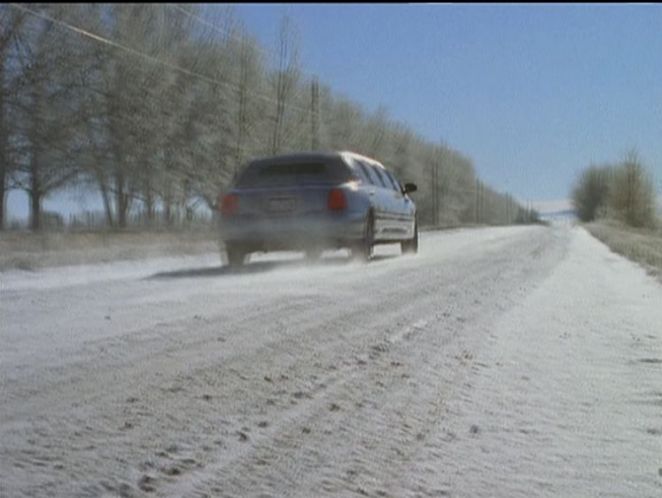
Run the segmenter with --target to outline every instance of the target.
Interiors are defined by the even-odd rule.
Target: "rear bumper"
[[[364,213],[352,212],[345,213],[323,213],[305,216],[287,217],[273,217],[269,218],[249,216],[236,216],[229,218],[220,218],[219,222],[220,238],[224,243],[238,243],[256,249],[299,249],[313,246],[326,248],[341,247],[350,245],[362,239],[364,230],[365,218]]]

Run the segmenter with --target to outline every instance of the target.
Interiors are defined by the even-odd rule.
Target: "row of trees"
[[[529,220],[531,215],[512,199],[480,183],[470,160],[446,145],[430,143],[401,123],[393,122],[382,107],[371,114],[352,101],[333,94],[330,88],[302,73],[295,31],[287,19],[283,19],[275,50],[269,52],[254,40],[229,10],[224,10],[220,24],[203,19],[195,6],[174,4],[1,4],[0,11],[0,204],[4,207],[7,188],[24,189],[30,200],[31,228],[40,229],[43,199],[54,191],[74,185],[100,193],[107,225],[124,228],[132,211],[141,210],[148,221],[171,223],[177,214],[203,203],[213,209],[218,195],[227,188],[238,168],[252,157],[302,150],[351,150],[380,159],[401,178],[419,183],[417,201],[423,222],[451,225],[475,221],[495,224]],[[1,210],[0,225],[4,226],[5,210]]]
[[[656,204],[654,183],[651,175],[643,165],[636,151],[629,151],[621,163],[591,166],[581,173],[572,192],[572,200],[578,216],[583,221],[593,221],[599,218],[613,218],[634,227],[646,227],[651,228],[656,225]]]

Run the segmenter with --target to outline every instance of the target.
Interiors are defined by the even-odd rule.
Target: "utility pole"
[[[438,179],[438,173],[439,165],[436,160],[433,165],[433,195],[434,223],[435,227],[439,225],[439,202]]]
[[[443,199],[440,190],[439,172],[441,164],[438,161],[436,164],[436,180],[437,202],[437,207],[436,211],[437,219],[437,227],[440,223],[440,211]]]
[[[483,208],[484,208],[483,203],[483,193],[484,187],[482,183],[483,182],[479,182],[479,222],[483,222],[484,221],[484,217]]]
[[[480,181],[477,177],[476,179],[475,188],[475,223],[478,224],[480,220],[480,187],[481,189]]]
[[[484,221],[484,186],[481,181],[479,184],[479,216],[481,221]]]
[[[319,85],[317,77],[314,77],[311,83],[311,146],[313,151],[319,150]]]
[[[531,219],[531,204],[529,200],[527,200],[526,218],[526,222],[529,223],[530,223]]]
[[[436,188],[436,168],[434,163],[432,163],[431,168],[431,178],[432,200],[432,222],[436,227],[436,199],[437,195]]]
[[[240,84],[237,89],[239,105],[237,119],[237,137],[234,172],[234,180],[239,170],[243,158],[244,140],[246,133],[247,111],[247,89],[249,77],[248,64],[248,57],[247,53],[248,47],[245,40],[242,40],[240,63]]]

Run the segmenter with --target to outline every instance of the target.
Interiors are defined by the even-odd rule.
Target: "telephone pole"
[[[319,148],[319,85],[317,77],[313,77],[311,84],[311,146],[313,151],[318,150]]]
[[[477,176],[476,179],[476,204],[474,207],[475,214],[474,218],[477,225],[480,221],[480,181]]]
[[[438,226],[439,222],[439,202],[438,179],[438,173],[439,165],[436,160],[433,165],[432,174],[433,172],[433,179],[432,183],[433,189],[433,221],[435,226]]]
[[[484,186],[481,181],[479,184],[479,216],[481,221],[484,221]]]

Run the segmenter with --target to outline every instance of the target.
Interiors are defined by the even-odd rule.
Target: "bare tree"
[[[26,14],[16,10],[7,5],[0,5],[0,230],[4,230],[6,213],[5,209],[6,197],[9,185],[9,177],[14,168],[11,150],[11,129],[10,125],[12,112],[10,108],[15,97],[16,83],[16,74],[11,65],[14,60],[15,42],[25,20]]]
[[[411,160],[411,147],[413,140],[413,134],[409,128],[402,125],[396,125],[395,126],[393,141],[395,143],[395,147],[393,165],[393,169],[398,177],[402,177],[409,168],[409,164]]]
[[[18,38],[20,67],[20,87],[17,93],[17,128],[20,134],[16,182],[16,186],[26,191],[30,200],[30,225],[33,230],[41,229],[42,200],[52,192],[65,186],[73,180],[78,173],[77,164],[74,158],[78,149],[75,133],[78,115],[74,94],[77,89],[77,83],[70,70],[75,60],[78,46],[49,20],[33,18],[26,24]],[[56,19],[67,12],[61,6],[42,6],[41,11]]]
[[[655,225],[655,195],[652,177],[646,170],[636,150],[632,149],[625,156],[624,160],[616,165],[591,166],[582,172],[572,192],[573,205],[581,221],[592,221],[599,218],[608,217],[617,219],[633,227],[651,227]]]
[[[232,111],[233,89],[231,74],[232,61],[227,51],[227,45],[218,46],[212,45],[206,48],[201,58],[207,61],[207,65],[217,84],[202,81],[192,82],[191,88],[195,90],[187,115],[187,128],[191,143],[191,158],[187,168],[187,175],[196,194],[200,196],[211,209],[215,205],[217,194],[229,184],[235,170],[237,135],[235,115]]]
[[[619,217],[629,225],[635,227],[651,227],[655,225],[655,193],[651,175],[646,171],[636,150],[632,149],[626,155],[624,161],[613,171],[609,196],[609,204],[611,211]]]
[[[609,192],[610,175],[611,169],[609,166],[592,166],[582,172],[575,186],[572,191],[571,197],[574,208],[580,220],[587,222],[595,220],[606,206]]]
[[[271,144],[272,154],[276,154],[281,150],[283,138],[283,130],[285,126],[288,109],[288,104],[292,104],[293,97],[295,93],[300,73],[298,48],[292,23],[288,16],[284,16],[281,22],[278,41],[278,53],[277,70],[273,76],[275,100],[275,107],[274,120]]]
[[[327,131],[328,143],[329,147],[333,149],[358,149],[360,144],[359,135],[359,131],[364,118],[360,108],[349,101],[345,99],[340,99],[334,100],[330,96],[325,107],[327,111],[322,113],[322,119]]]
[[[368,120],[365,127],[364,152],[368,155],[375,157],[382,157],[385,146],[387,131],[389,128],[388,114],[385,106],[380,105],[373,115]]]
[[[245,160],[252,155],[261,153],[258,144],[261,142],[259,124],[263,110],[267,102],[259,97],[265,93],[264,88],[265,78],[263,70],[263,59],[257,43],[242,30],[236,52],[236,86],[235,128],[236,144],[234,172],[235,175]]]
[[[373,156],[393,168],[400,179],[420,183],[416,198],[421,218],[451,224],[473,221],[480,210],[486,222],[501,223],[503,219],[514,219],[519,207],[512,199],[485,186],[476,190],[477,178],[469,158],[445,145],[433,144],[388,117],[386,106],[368,114],[358,103],[336,96],[324,83],[311,83],[301,78],[296,31],[287,16],[281,22],[274,69],[267,66],[260,47],[236,21],[230,9],[223,9],[221,26],[201,18],[197,7],[176,5],[90,4],[35,7],[36,11],[64,21],[56,24],[37,17],[30,19],[30,28],[11,35],[17,42],[17,68],[10,77],[19,82],[15,108],[19,123],[10,141],[7,137],[7,60],[0,44],[0,165],[11,165],[6,144],[10,144],[19,167],[15,179],[31,196],[36,227],[42,198],[55,189],[85,179],[85,186],[93,185],[100,192],[108,225],[126,227],[133,207],[140,207],[148,224],[156,221],[160,205],[165,223],[171,223],[199,201],[213,209],[218,195],[228,188],[239,167],[250,157],[306,148],[352,150]],[[0,42],[9,34],[3,23]]]
[[[105,21],[97,24],[96,31],[116,45],[111,46],[87,41],[92,54],[87,79],[86,111],[87,127],[85,132],[90,150],[89,172],[97,184],[103,200],[108,224],[126,227],[129,210],[136,201],[142,201],[148,220],[152,221],[163,168],[168,156],[165,149],[170,137],[169,131],[178,114],[173,111],[174,103],[169,89],[179,84],[174,71],[167,69],[188,31],[176,15],[164,13],[164,7],[141,5],[112,5],[97,12]]]

